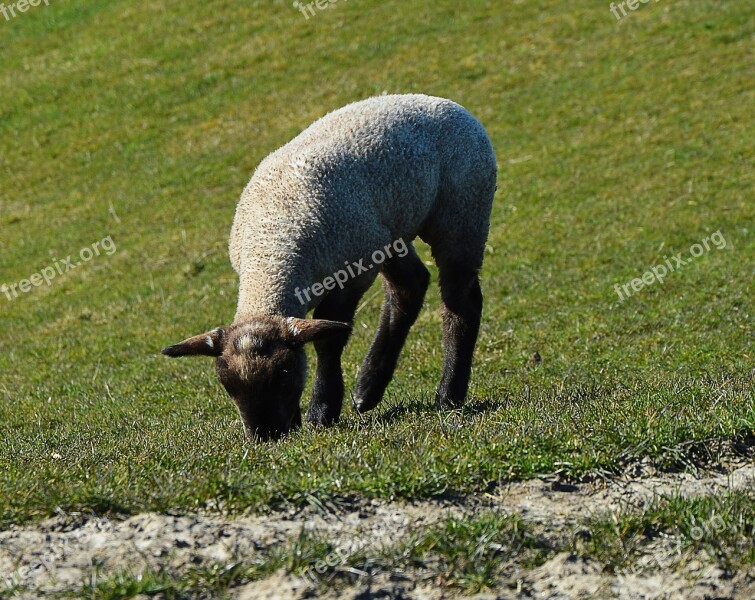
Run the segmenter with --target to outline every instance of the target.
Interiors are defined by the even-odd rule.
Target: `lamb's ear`
[[[168,356],[175,357],[195,355],[200,355],[216,357],[222,355],[225,335],[223,329],[219,328],[206,333],[194,336],[179,343],[162,349],[161,353]]]
[[[303,319],[292,317],[286,319],[287,328],[291,340],[297,343],[302,344],[312,341],[323,339],[336,333],[347,334],[351,331],[351,325],[343,322],[320,319]]]

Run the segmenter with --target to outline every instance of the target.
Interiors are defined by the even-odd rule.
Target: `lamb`
[[[442,300],[444,365],[435,399],[438,407],[459,407],[466,397],[483,304],[478,274],[482,264],[496,184],[497,167],[493,147],[482,125],[467,110],[450,100],[422,95],[384,95],[350,104],[321,118],[260,163],[240,198],[232,227],[229,246],[231,262],[240,279],[237,311],[232,325],[191,337],[162,351],[167,356],[203,355],[215,357],[218,377],[236,405],[247,436],[253,440],[277,439],[301,425],[300,398],[304,389],[307,365],[303,345],[312,341],[318,358],[307,421],[323,427],[338,421],[345,392],[340,357],[350,335],[354,316],[360,299],[380,272],[385,293],[377,332],[360,372],[352,400],[359,413],[377,407],[392,377],[405,340],[422,307],[430,276],[411,243],[418,236],[429,244],[438,269]],[[352,276],[336,285],[334,274],[345,271],[347,264]],[[366,266],[379,249],[386,260]],[[314,308],[313,319],[305,317]]]

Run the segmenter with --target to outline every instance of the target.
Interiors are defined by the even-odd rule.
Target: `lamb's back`
[[[492,148],[483,127],[467,110],[450,100],[422,95],[395,95],[375,97],[348,105],[324,116],[261,162],[241,197],[231,235],[231,259],[237,271],[266,268],[265,263],[274,263],[279,273],[287,262],[295,269],[303,257],[326,275],[347,260],[355,260],[397,239],[413,240],[444,190],[459,185],[483,154],[492,156]]]

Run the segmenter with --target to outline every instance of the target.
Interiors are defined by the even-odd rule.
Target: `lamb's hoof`
[[[306,417],[307,422],[317,428],[321,428],[329,427],[336,423],[339,417],[336,415],[329,414],[322,406],[312,403]]]
[[[440,393],[437,393],[435,399],[435,404],[437,409],[442,410],[452,410],[461,408],[465,401],[465,397],[460,398],[454,398],[448,395]]]
[[[376,398],[367,396],[353,396],[353,402],[354,408],[361,414],[369,411],[373,409],[380,403],[381,397]]]

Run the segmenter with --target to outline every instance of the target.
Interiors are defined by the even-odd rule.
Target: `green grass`
[[[98,576],[96,570],[92,572],[88,581],[71,596],[64,593],[60,597],[87,598],[94,600],[120,600],[139,596],[156,597],[171,600],[233,597],[229,594],[234,587],[258,580],[270,575],[280,568],[293,568],[300,571],[299,558],[293,546],[280,551],[263,553],[256,562],[248,559],[224,564],[217,563],[209,567],[194,567],[183,569],[179,575],[165,571],[145,570],[137,572],[127,570],[104,576]]]
[[[574,477],[596,470],[619,470],[631,459],[648,456],[679,465],[706,449],[713,458],[726,441],[753,439],[752,259],[752,80],[747,59],[753,24],[746,3],[680,0],[645,6],[617,23],[605,4],[548,0],[503,5],[492,1],[417,0],[398,4],[368,0],[340,3],[307,21],[287,2],[164,2],[76,1],[39,6],[0,27],[0,284],[17,282],[111,234],[118,249],[11,301],[0,295],[0,527],[49,516],[54,510],[129,513],[147,510],[223,509],[235,512],[356,495],[381,498],[420,497],[480,491],[497,481],[559,470]],[[158,355],[160,347],[232,320],[237,284],[225,248],[237,198],[259,160],[328,110],[383,91],[445,95],[465,105],[486,124],[497,152],[501,173],[483,279],[486,303],[469,404],[460,412],[439,413],[430,405],[441,367],[438,290],[430,292],[383,406],[361,419],[348,406],[341,424],[328,431],[303,430],[281,444],[250,447],[208,360],[172,361]],[[613,289],[719,230],[727,242],[621,303]],[[351,386],[376,324],[380,301],[376,287],[358,316],[355,335],[345,357],[346,380]],[[526,363],[534,350],[544,358],[535,368]]]
[[[423,578],[432,578],[442,581],[444,585],[461,588],[469,592],[479,592],[495,586],[499,580],[512,577],[515,569],[533,567],[542,564],[551,551],[551,545],[544,539],[535,534],[531,525],[519,518],[494,513],[471,519],[448,519],[445,523],[416,534],[390,551],[383,551],[385,571],[403,568],[417,569]]]
[[[755,545],[752,538],[755,533],[755,498],[751,493],[735,492],[720,496],[686,499],[677,497],[665,499],[638,513],[629,511],[609,519],[601,518],[588,525],[586,538],[575,536],[575,551],[583,555],[598,557],[607,568],[614,570],[639,569],[636,559],[643,554],[648,554],[648,543],[662,537],[671,542],[653,552],[653,559],[646,568],[658,569],[684,563],[694,552],[705,551],[710,558],[730,572],[746,565],[755,565]]]

